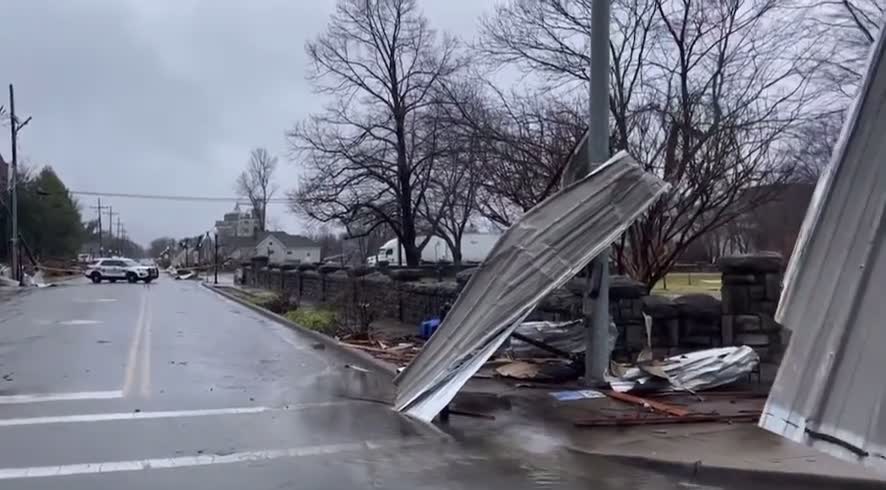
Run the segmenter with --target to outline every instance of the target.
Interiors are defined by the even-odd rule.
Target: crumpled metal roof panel
[[[398,393],[395,403],[396,409],[427,422],[446,406],[469,378],[473,375],[545,296],[575,275],[608,246],[667,189],[667,184],[642,169],[625,153],[620,153],[596,169],[582,180],[562,190],[530,210],[503,234],[485,261],[478,267],[453,305],[443,322],[417,357],[396,379]]]
[[[871,55],[866,80],[844,128],[828,169],[820,178],[789,265],[777,318],[792,333],[790,342],[760,422],[761,427],[830,454],[882,470],[886,469],[886,363],[886,248],[884,244],[886,201],[886,63],[884,59],[884,39],[882,34]]]

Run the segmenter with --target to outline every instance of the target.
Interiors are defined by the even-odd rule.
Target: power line
[[[249,204],[249,200],[241,197],[223,197],[201,196],[175,195],[149,194],[127,193],[99,192],[91,191],[69,191],[69,194],[83,196],[93,196],[125,198],[159,200],[182,201],[221,202],[231,202]],[[292,201],[287,198],[272,198],[267,201],[270,204],[287,204]]]

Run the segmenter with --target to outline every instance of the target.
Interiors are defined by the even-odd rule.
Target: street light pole
[[[591,15],[589,83],[590,96],[589,113],[589,131],[588,140],[589,170],[605,162],[609,157],[609,52],[610,0],[593,0]],[[608,368],[610,354],[608,346],[609,340],[609,252],[608,248],[594,260],[592,276],[599,278],[598,293],[594,303],[591,325],[587,333],[587,342],[585,360],[585,379],[588,384],[598,384],[603,382],[603,374]]]

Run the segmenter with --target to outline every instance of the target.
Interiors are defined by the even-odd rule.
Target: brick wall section
[[[777,359],[781,352],[781,326],[775,322],[774,317],[781,291],[783,260],[779,254],[760,254],[729,257],[722,258],[719,264],[722,272],[722,329],[723,343],[727,345],[748,345],[756,349],[763,360],[772,361]]]

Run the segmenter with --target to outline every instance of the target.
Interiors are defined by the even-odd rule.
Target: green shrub
[[[333,335],[336,331],[337,327],[337,321],[335,312],[330,310],[307,307],[302,307],[298,309],[289,311],[284,315],[290,320],[303,327],[329,335]]]

